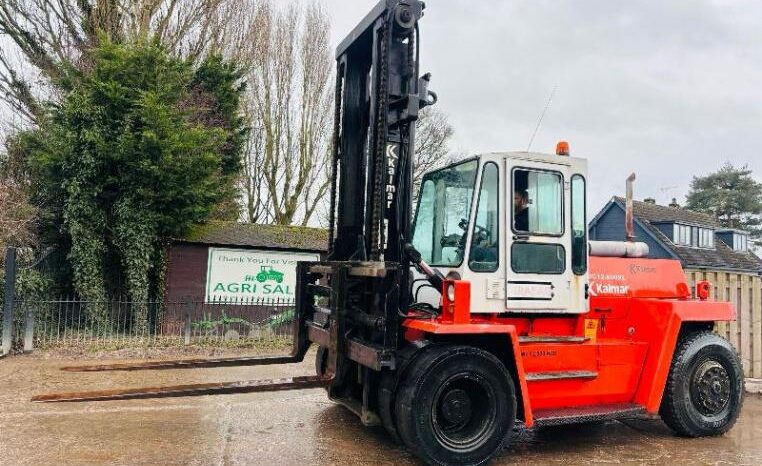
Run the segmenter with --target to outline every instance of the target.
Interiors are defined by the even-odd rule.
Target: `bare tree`
[[[435,107],[426,107],[420,114],[416,124],[416,142],[413,181],[415,197],[416,196],[424,174],[454,161],[456,157],[450,150],[449,144],[454,134],[454,130],[446,114]]]
[[[243,171],[240,182],[240,189],[242,196],[242,220],[249,223],[272,223],[272,212],[269,208],[269,201],[265,187],[265,180],[263,167],[259,164],[259,158],[264,148],[262,133],[259,128],[252,128],[243,156]]]
[[[21,247],[33,245],[35,241],[34,228],[34,223],[37,217],[37,208],[29,202],[27,191],[29,187],[29,182],[25,169],[15,155],[16,149],[12,141],[7,141],[0,155],[0,251],[4,251],[6,247],[11,246]]]
[[[53,96],[68,66],[83,67],[88,63],[88,52],[104,36],[116,41],[139,38],[159,40],[176,53],[193,58],[201,57],[210,52],[231,52],[243,47],[251,34],[241,13],[250,2],[246,0],[1,0],[0,6],[0,98],[12,109],[34,124],[43,114],[44,107],[40,101]]]
[[[333,63],[330,50],[330,24],[326,12],[315,2],[302,9],[298,4],[276,10],[268,0],[259,3],[257,18],[257,35],[250,50],[251,69],[247,78],[249,93],[248,112],[252,122],[255,141],[250,144],[244,185],[245,215],[249,221],[262,221],[280,224],[307,224],[314,219],[316,211],[324,200],[330,186],[329,169],[330,124],[333,97],[332,78]]]
[[[330,130],[333,93],[332,79],[333,63],[330,48],[330,23],[324,10],[316,3],[275,8],[273,0],[1,0],[0,6],[0,99],[28,122],[34,123],[45,114],[42,101],[55,96],[67,66],[87,67],[89,51],[104,35],[113,40],[158,39],[177,54],[197,59],[214,52],[235,60],[245,69],[248,91],[246,112],[252,126],[241,184],[243,196],[242,217],[248,221],[284,224],[314,222],[322,212],[330,185],[329,162]],[[417,135],[415,182],[417,187],[423,174],[450,160],[448,145],[454,131],[444,114],[435,109],[426,109],[416,125]]]
[[[4,179],[0,181],[0,250],[4,251],[6,246],[29,246],[33,241],[34,236],[33,231],[34,221],[36,217],[36,209],[28,203],[26,194],[22,188],[16,183]]]

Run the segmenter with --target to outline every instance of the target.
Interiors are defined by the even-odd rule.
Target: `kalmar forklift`
[[[631,201],[628,211],[627,242],[587,241],[587,167],[585,159],[570,157],[567,143],[559,143],[555,154],[516,152],[482,154],[424,175],[415,211],[412,207],[415,122],[424,107],[435,104],[438,96],[429,89],[430,75],[419,75],[420,27],[425,5],[419,0],[382,0],[338,46],[329,251],[328,261],[298,263],[293,352],[289,356],[180,360],[64,368],[73,371],[138,370],[282,364],[303,362],[310,345],[317,345],[315,374],[283,379],[42,395],[33,401],[87,401],[257,392],[325,387],[329,398],[354,412],[365,426],[381,426],[429,465],[483,465],[502,451],[516,423],[529,428],[658,414],[676,434],[691,437],[721,435],[734,425],[743,401],[744,384],[742,366],[731,344],[712,332],[715,322],[736,319],[732,305],[711,300],[711,284],[702,281],[691,291],[679,262],[647,258],[647,245],[633,241]]]

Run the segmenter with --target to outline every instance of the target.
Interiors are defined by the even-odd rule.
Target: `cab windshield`
[[[426,174],[422,180],[413,232],[413,245],[422,255],[423,260],[432,265],[439,266],[459,266],[463,260],[473,193],[478,165],[478,160],[471,160]]]

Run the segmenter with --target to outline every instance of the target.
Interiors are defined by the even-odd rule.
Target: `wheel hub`
[[[434,398],[432,409],[433,432],[439,442],[450,449],[460,451],[467,451],[479,444],[496,428],[497,419],[495,418],[496,402],[495,394],[491,387],[480,378],[468,373],[454,374],[449,380],[444,383]]]
[[[730,377],[727,372],[719,362],[713,360],[709,360],[704,362],[698,367],[694,373],[691,390],[691,396],[693,404],[705,415],[716,415],[723,411],[730,401],[731,385]]]
[[[471,401],[467,393],[461,389],[455,389],[447,392],[444,396],[442,402],[442,410],[443,418],[449,423],[458,425],[467,422],[471,416]]]

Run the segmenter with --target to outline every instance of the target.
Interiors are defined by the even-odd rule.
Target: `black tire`
[[[396,394],[395,409],[396,426],[400,437],[408,448],[426,463],[432,465],[443,465],[473,466],[486,464],[502,449],[505,439],[512,429],[516,416],[516,399],[514,383],[506,368],[494,355],[475,347],[448,345],[437,345],[423,349],[410,364]]]
[[[678,342],[660,408],[660,414],[664,422],[679,435],[694,437],[721,435],[729,430],[736,421],[743,403],[744,389],[744,377],[741,363],[735,350],[728,341],[708,331],[685,334]]]
[[[397,390],[400,380],[405,377],[408,368],[415,357],[430,344],[424,341],[421,345],[408,345],[399,350],[396,357],[396,364],[397,370],[393,371],[382,371],[379,383],[378,392],[378,413],[384,427],[388,434],[395,443],[401,444],[403,443],[397,431],[396,424],[396,418],[394,412]]]
[[[382,425],[391,439],[396,443],[401,444],[402,442],[397,431],[393,410],[394,398],[395,400],[396,377],[395,373],[391,371],[384,371],[381,375],[379,383],[378,398],[378,412]]]
[[[318,346],[316,354],[315,363],[315,367],[316,375],[320,376],[324,376],[326,372],[327,368],[328,358],[328,351],[323,346]]]

